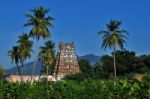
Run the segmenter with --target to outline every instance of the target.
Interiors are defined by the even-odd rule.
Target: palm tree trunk
[[[44,64],[41,68],[40,73],[38,80],[38,82],[39,82],[43,71],[42,71],[44,67]]]
[[[26,83],[27,82],[26,75],[26,62],[25,60],[24,70],[25,82]]]
[[[22,65],[21,69],[22,67],[22,74],[23,72],[24,63],[22,59],[21,63]],[[24,74],[23,74],[21,76],[21,82],[25,81],[24,80],[23,78]]]
[[[24,74],[26,77],[26,63],[25,61],[24,70]]]
[[[18,74],[21,75],[19,65],[18,67],[18,63],[16,63],[18,71]]]
[[[24,64],[23,61],[21,63],[23,68]]]
[[[48,84],[48,65],[47,67],[47,86]]]
[[[116,47],[114,47],[113,59],[114,63],[114,72],[115,78],[117,76],[116,73]]]
[[[21,65],[22,63],[22,69],[24,66],[24,62],[22,60]],[[23,68],[22,71],[23,73]]]
[[[47,88],[48,86],[48,65],[47,67]],[[47,97],[48,95],[48,89],[47,91]]]
[[[32,69],[31,81],[31,85],[33,82],[33,77],[35,69],[37,59],[38,49],[38,41],[40,40],[36,39],[36,45],[35,54],[35,58],[34,63]]]

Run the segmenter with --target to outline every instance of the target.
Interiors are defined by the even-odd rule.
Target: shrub
[[[20,83],[12,83],[0,82],[0,99],[44,99],[149,99],[150,97],[150,91],[149,93],[150,83],[130,82],[127,79],[123,80],[118,80],[110,79],[108,80],[86,80],[79,83],[75,81],[69,80],[64,80],[57,82],[49,82],[47,86],[45,83],[46,82],[33,83],[32,85],[28,84]]]

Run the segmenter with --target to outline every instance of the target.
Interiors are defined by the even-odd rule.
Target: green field
[[[105,80],[87,80],[79,82],[78,82],[74,80],[63,80],[59,82],[49,82],[47,86],[46,82],[36,83],[31,84],[17,83],[9,83],[1,81],[0,84],[0,99],[149,99],[150,97],[150,82],[143,82],[133,81],[126,79],[109,79]]]

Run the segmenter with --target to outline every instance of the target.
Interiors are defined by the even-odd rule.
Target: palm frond
[[[37,7],[33,9],[32,9],[30,14],[26,14],[26,16],[28,19],[27,23],[23,26],[31,26],[32,28],[30,32],[30,36],[34,37],[38,40],[41,38],[39,37],[43,37],[45,40],[45,38],[49,38],[50,37],[50,33],[48,28],[53,27],[53,24],[50,22],[55,19],[49,16],[47,18],[46,15],[49,11],[50,10],[43,7],[39,6],[40,7]]]
[[[98,34],[101,35],[109,34],[109,32],[107,31],[99,31]]]
[[[114,48],[118,43],[118,46],[122,49],[125,43],[126,44],[127,44],[124,39],[127,39],[126,35],[124,35],[124,33],[128,35],[129,34],[126,30],[122,29],[122,30],[119,29],[122,22],[120,21],[115,20],[111,20],[109,24],[106,24],[107,30],[105,31],[101,31],[97,33],[101,35],[102,35],[102,40],[103,40],[102,44],[102,48],[106,49],[107,47],[112,48]]]

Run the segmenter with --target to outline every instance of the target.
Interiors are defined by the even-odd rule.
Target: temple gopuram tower
[[[60,42],[59,45],[59,50],[56,57],[56,64],[55,64],[53,73],[52,73],[54,77],[59,78],[59,77],[63,77],[67,74],[75,74],[80,72],[79,66],[78,63],[77,56],[75,52],[75,47],[73,42],[70,43],[66,42],[68,43],[64,43]]]

